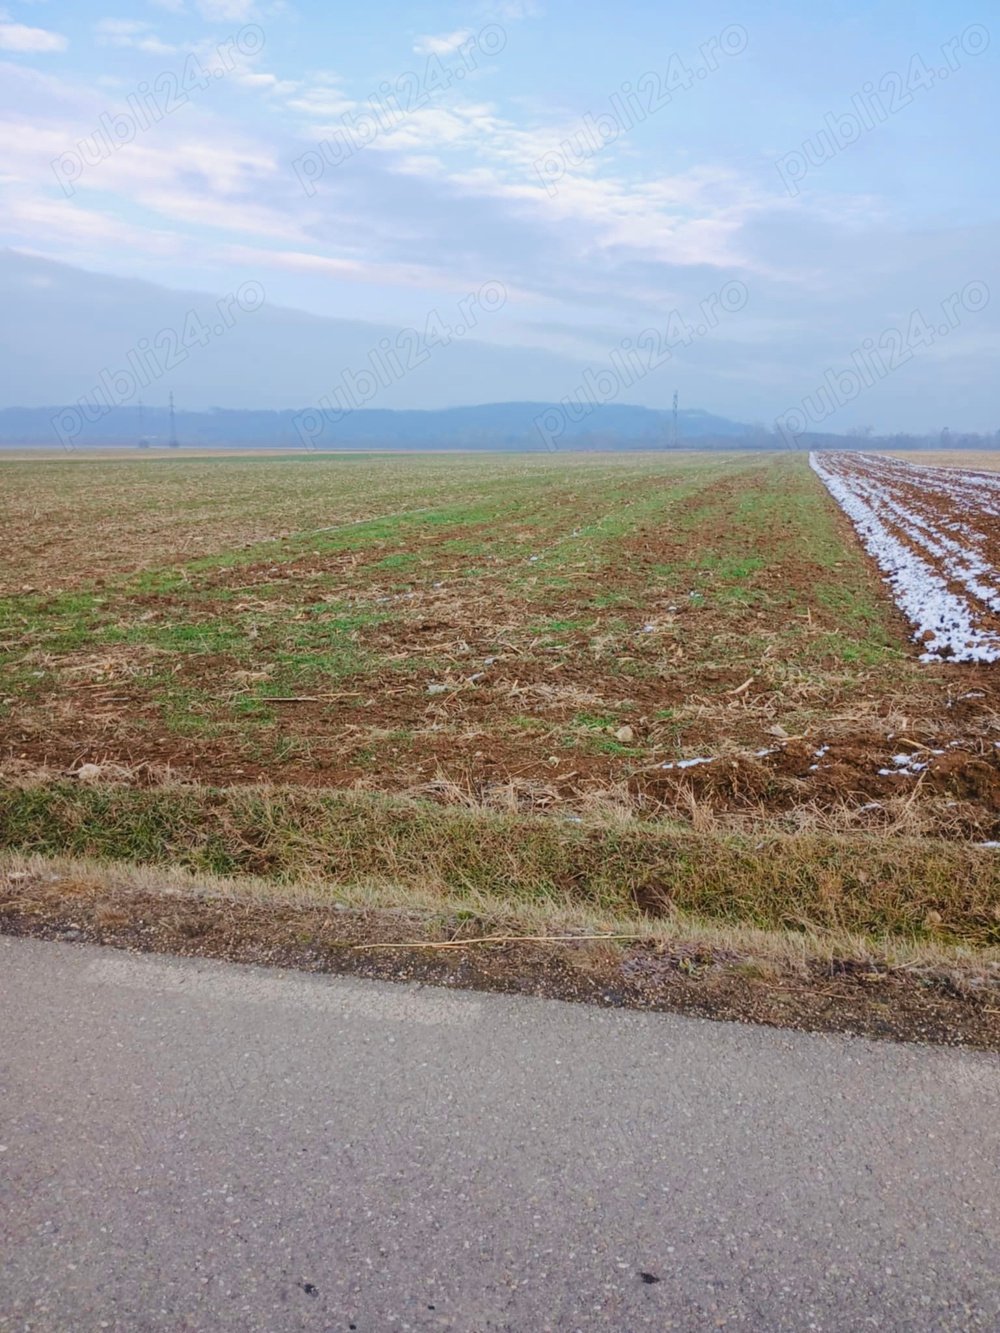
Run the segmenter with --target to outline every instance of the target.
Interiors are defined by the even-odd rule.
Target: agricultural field
[[[169,460],[23,461],[0,463],[4,559],[0,575],[0,838],[19,855],[70,856],[329,887],[387,901],[469,903],[469,920],[501,920],[505,901],[530,905],[532,922],[648,923],[683,911],[729,929],[845,931],[989,951],[999,943],[1000,780],[997,669],[988,653],[939,652],[904,597],[895,602],[870,536],[875,510],[953,600],[975,599],[965,639],[985,642],[1000,622],[982,593],[997,482],[884,460],[859,464],[838,456],[649,454],[619,456],[175,458]]]
[[[797,828],[810,817],[853,827],[878,826],[907,786],[892,769],[898,752],[943,743],[956,752],[942,792],[920,792],[927,832],[1000,835],[1000,813],[969,789],[956,807],[956,769],[969,786],[1000,795],[1000,771],[992,756],[993,672],[927,666],[907,642],[907,629],[846,522],[800,457],[654,457],[635,459],[363,459],[11,465],[3,475],[7,547],[0,618],[0,736],[4,761],[70,773],[85,763],[126,770],[140,781],[267,782],[419,792],[457,801],[545,809],[612,801],[648,815],[688,808],[704,816],[769,815]]]

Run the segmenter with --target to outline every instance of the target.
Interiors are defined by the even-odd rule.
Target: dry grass
[[[637,822],[615,808],[584,819],[449,807],[367,793],[318,793],[295,789],[132,788],[56,783],[0,790],[0,845],[26,853],[66,855],[150,866],[179,866],[201,875],[256,876],[278,886],[322,882],[335,892],[363,887],[419,900],[430,893],[440,900],[506,903],[508,912],[573,913],[635,921],[679,915],[722,926],[812,933],[833,932],[988,947],[1000,944],[1000,862],[994,852],[930,839],[819,833],[742,833],[652,821]]]
[[[907,462],[923,465],[993,471],[1000,469],[1000,451],[986,450],[923,450],[919,451],[879,451]]]
[[[1000,946],[975,947],[938,938],[888,936],[875,940],[868,934],[837,929],[773,930],[696,918],[678,911],[663,919],[604,909],[596,910],[578,902],[546,900],[540,903],[482,891],[453,893],[432,882],[401,885],[390,880],[365,878],[339,883],[311,874],[282,884],[259,876],[219,876],[176,866],[134,865],[87,858],[0,851],[0,885],[13,894],[24,879],[50,884],[54,894],[67,903],[82,893],[107,899],[100,909],[109,924],[124,917],[119,904],[133,896],[150,895],[164,899],[195,899],[310,909],[319,908],[390,915],[412,923],[415,937],[451,939],[472,930],[489,935],[557,936],[624,935],[655,945],[683,945],[738,960],[762,977],[844,959],[875,960],[892,969],[984,971],[992,976],[1000,970]],[[595,958],[605,951],[618,958],[624,950],[618,941],[595,942],[590,951]]]

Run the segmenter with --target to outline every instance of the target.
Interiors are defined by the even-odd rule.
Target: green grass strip
[[[895,936],[985,947],[1000,943],[1000,858],[992,851],[949,842],[885,837],[808,835],[734,836],[651,823],[603,822],[469,810],[377,794],[317,792],[287,788],[126,787],[60,782],[0,789],[0,848],[154,866],[172,865],[224,876],[259,875],[281,884],[318,876],[335,885],[375,880],[472,898],[481,893],[502,895],[514,905],[556,902],[623,913],[664,915],[674,910],[708,921],[770,929],[852,931],[875,937]]]

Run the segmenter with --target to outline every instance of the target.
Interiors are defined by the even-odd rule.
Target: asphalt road
[[[0,1204],[3,1214],[0,1329],[42,1333],[332,1330],[481,1330],[796,1329],[998,1329],[1000,1324],[1000,1062],[995,1056],[876,1043],[536,1001],[125,954],[86,946],[0,938]]]

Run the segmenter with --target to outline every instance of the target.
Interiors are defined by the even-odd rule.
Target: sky
[[[1000,430],[995,368],[1000,345],[996,148],[1000,27],[988,4],[882,0],[834,5],[703,0],[698,6],[547,0],[332,5],[315,0],[6,0],[0,7],[0,223],[7,325],[0,313],[0,352],[17,373],[0,374],[0,405],[60,403],[163,331],[164,293],[211,297],[206,325],[175,329],[189,362],[254,318],[279,343],[291,309],[338,333],[332,361],[290,374],[279,356],[199,389],[207,406],[305,405],[335,399],[344,375],[353,376],[357,405],[426,407],[521,399],[625,401],[666,408],[677,390],[682,405],[787,430]],[[23,307],[45,288],[46,338],[19,344]],[[91,347],[77,295],[105,304],[100,344]],[[384,353],[371,395],[357,386],[380,345]]]

